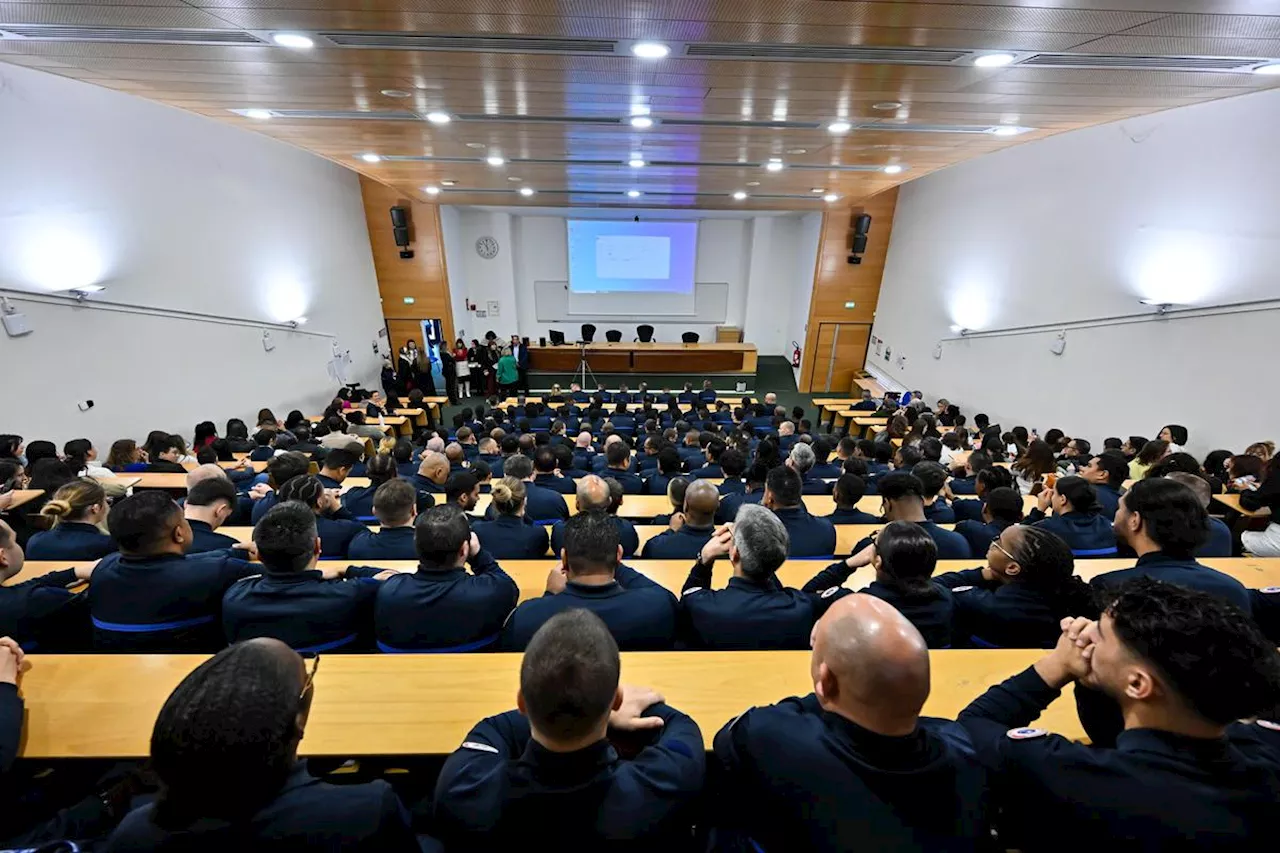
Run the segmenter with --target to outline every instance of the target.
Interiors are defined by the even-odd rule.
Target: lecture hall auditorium
[[[0,641],[0,850],[52,853],[643,851],[760,853],[1274,849],[1280,836],[1280,407],[1273,387],[1280,237],[1264,216],[1280,195],[1280,10],[1237,0],[500,1],[492,0],[25,0],[0,4],[0,389]]]

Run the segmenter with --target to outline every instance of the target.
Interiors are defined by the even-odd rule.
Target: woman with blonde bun
[[[102,486],[92,478],[84,477],[61,486],[40,510],[40,514],[52,522],[50,530],[34,534],[26,546],[26,558],[30,560],[95,560],[117,551],[115,540],[100,530],[108,511],[106,492]]]
[[[548,549],[548,535],[545,527],[532,524],[525,516],[527,491],[525,482],[513,477],[504,477],[493,484],[491,490],[491,502],[492,516],[490,520],[474,522],[472,528],[484,549],[497,559],[533,559],[545,557]]]

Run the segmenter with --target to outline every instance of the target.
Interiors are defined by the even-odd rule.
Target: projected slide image
[[[693,294],[697,245],[697,222],[650,222],[583,220],[569,220],[568,225],[569,288],[572,293],[588,294],[623,293]]]
[[[671,240],[665,236],[635,236],[609,235],[596,238],[596,278],[601,279],[633,279],[666,280],[670,278]]]

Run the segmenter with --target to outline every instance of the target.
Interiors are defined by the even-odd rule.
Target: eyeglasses
[[[319,654],[315,654],[311,659],[311,665],[308,670],[307,675],[299,695],[299,703],[303,702],[306,698],[308,694],[313,688],[313,684],[318,668],[320,660]]]
[[[991,540],[991,546],[997,549],[1008,558],[1011,562],[1018,562],[1018,560],[1007,550],[999,543],[998,537]]]

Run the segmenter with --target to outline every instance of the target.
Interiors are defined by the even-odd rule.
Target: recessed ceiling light
[[[760,185],[760,181],[751,181],[746,184],[749,187],[756,187]]]
[[[272,40],[276,45],[289,48],[304,49],[312,48],[314,45],[314,40],[308,36],[297,33],[276,33],[271,36]]]
[[[272,118],[273,114],[270,110],[262,109],[249,109],[244,112],[245,116],[252,119],[265,120]]]
[[[832,203],[838,201],[840,197],[838,194],[830,193],[823,196],[823,200],[828,203]]]
[[[884,102],[879,102],[872,105],[872,109],[886,111],[900,109],[903,105],[903,103],[899,101],[888,101]]]
[[[648,105],[642,104],[633,104],[630,109],[630,114],[634,116],[649,115],[652,109]]]
[[[486,147],[485,144],[477,142],[466,142],[466,147],[473,149],[482,149]]]
[[[1022,132],[1021,128],[1014,126],[999,126],[990,130],[990,133],[996,136],[1007,137],[1016,136]]]
[[[508,176],[507,180],[510,182],[521,182],[522,178],[515,176]]]
[[[426,117],[428,121],[434,124],[446,124],[452,121],[452,116],[446,112],[438,111],[434,111],[427,113]]]
[[[631,190],[626,193],[629,198],[637,198],[641,196],[643,192],[636,190]]]
[[[771,158],[764,168],[771,172],[780,172],[784,167],[783,162],[778,158]]]
[[[1253,73],[1263,75],[1280,75],[1280,62],[1273,62],[1258,66],[1252,69]]]
[[[810,190],[812,194],[821,194],[825,192],[825,188],[819,187],[815,187]]]
[[[408,91],[397,89],[384,89],[379,92],[384,96],[394,98],[408,98],[412,96],[412,93]]]
[[[628,161],[628,165],[633,168],[642,168],[646,166],[646,161],[640,158],[633,158]]]
[[[520,195],[527,197],[534,195],[535,191],[533,188],[525,186],[527,187],[521,187],[519,190]]]
[[[670,54],[671,50],[669,46],[660,42],[643,41],[634,43],[631,47],[631,50],[634,55],[640,58],[651,59],[657,59],[664,58]]]
[[[979,56],[974,59],[974,66],[988,68],[1005,66],[1013,62],[1015,58],[1014,54],[1004,53],[992,53]]]
[[[456,181],[452,180],[441,180],[442,187],[443,186],[451,187],[456,185]]]
[[[803,148],[792,148],[786,150],[786,154],[797,155],[807,154],[807,149]]]
[[[363,161],[371,164],[380,162],[382,159],[379,154],[371,153],[365,153],[358,156]]]
[[[746,191],[737,191],[732,194],[733,199],[739,201],[744,200],[748,197]]]
[[[827,130],[832,133],[839,134],[848,132],[852,127],[851,123],[845,120],[837,120],[832,122],[827,126]]]
[[[505,159],[500,156],[494,155],[486,158],[486,161],[490,166],[499,167],[505,164]]]
[[[434,186],[428,186],[424,188],[427,193],[432,196],[437,195],[441,192],[441,188]]]
[[[882,171],[886,174],[900,174],[903,170],[903,166],[896,164],[885,165]]]
[[[635,128],[644,129],[652,127],[653,123],[653,119],[647,116],[640,115],[630,117],[630,125]]]

